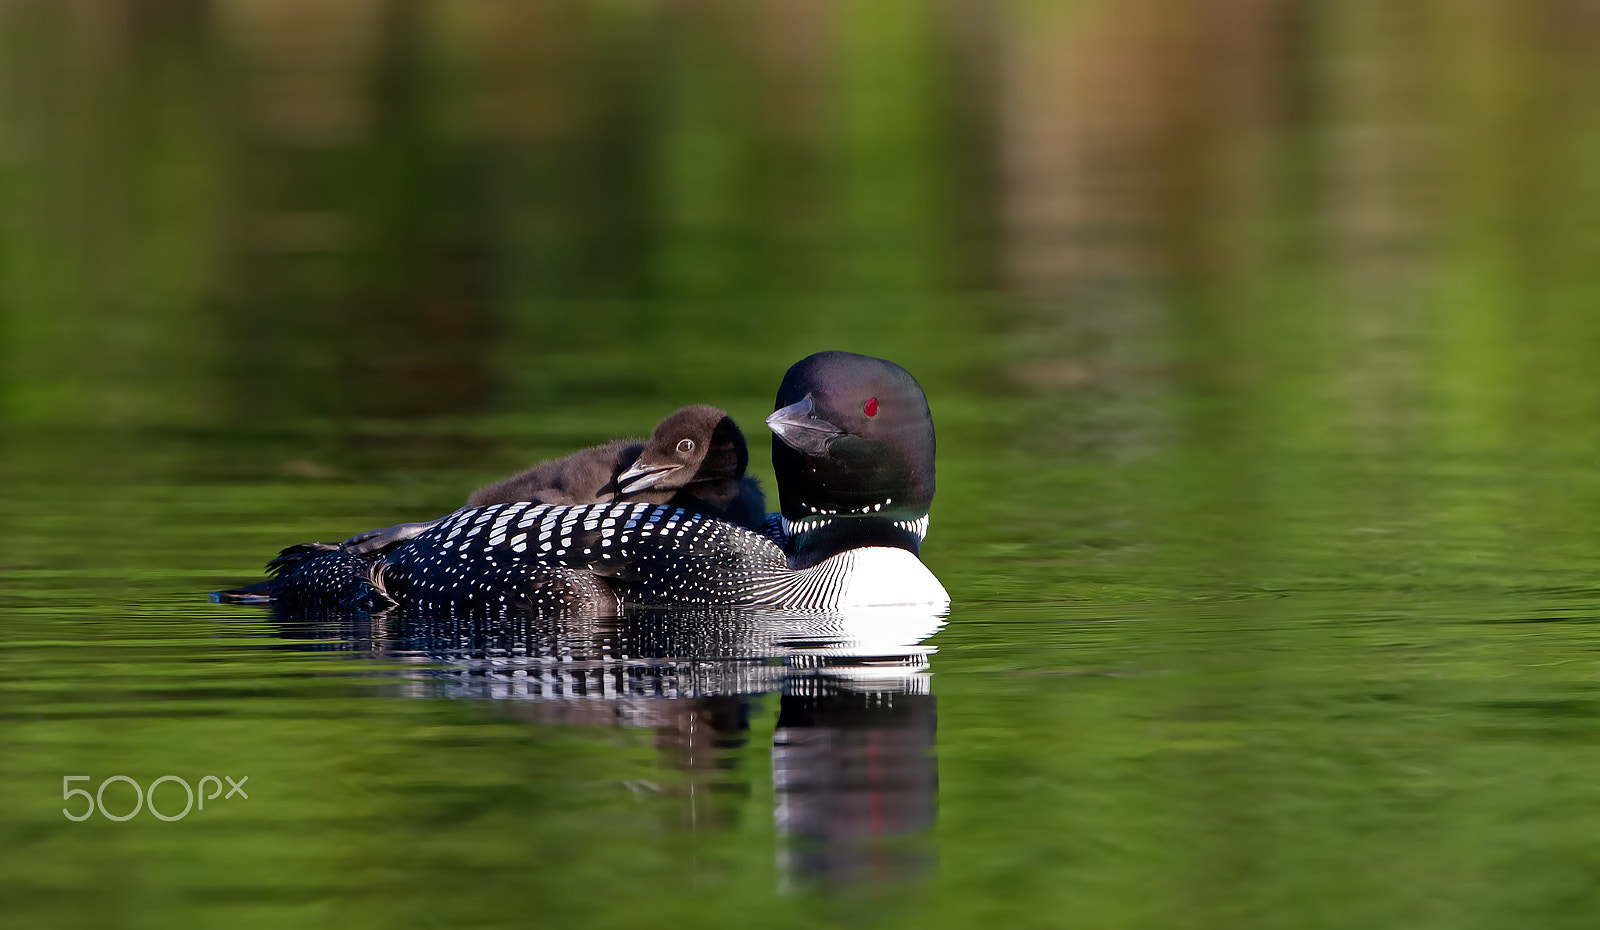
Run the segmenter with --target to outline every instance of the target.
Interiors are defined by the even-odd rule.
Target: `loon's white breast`
[[[900,605],[948,605],[950,599],[944,587],[915,554],[900,548],[875,546],[848,550],[826,559],[810,570],[842,577],[843,581],[835,607],[858,607]]]

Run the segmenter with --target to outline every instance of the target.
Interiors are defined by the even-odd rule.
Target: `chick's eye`
[[[677,445],[677,451],[681,453],[692,453],[695,447],[695,443],[689,439],[681,439]]]
[[[863,406],[863,411],[867,417],[874,417],[878,410],[878,400],[874,397],[868,399]]]

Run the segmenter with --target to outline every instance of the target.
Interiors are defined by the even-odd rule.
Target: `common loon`
[[[745,438],[732,418],[715,406],[693,405],[676,410],[657,425],[648,441],[618,440],[538,464],[505,480],[478,489],[467,499],[468,508],[519,502],[570,505],[624,500],[671,505],[759,530],[766,520],[765,499],[756,478],[744,476],[750,458]],[[414,536],[440,524],[440,520],[402,524],[366,531],[342,542],[342,547],[354,554],[372,553]]]
[[[782,508],[767,535],[666,504],[611,502],[569,506],[522,502],[463,508],[387,551],[363,556],[327,543],[291,547],[270,565],[274,599],[314,606],[373,609],[395,605],[421,611],[467,607],[614,611],[626,603],[721,607],[756,606],[807,610],[897,604],[947,605],[949,595],[918,558],[934,488],[934,430],[926,399],[914,377],[892,362],[844,352],[823,352],[797,362],[784,377],[768,426],[774,431],[773,456]]]

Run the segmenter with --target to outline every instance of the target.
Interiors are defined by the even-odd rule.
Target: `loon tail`
[[[348,552],[339,545],[319,542],[289,546],[266,565],[269,579],[248,586],[213,593],[212,601],[222,603],[263,604],[301,600],[304,594],[315,593],[318,601],[336,603],[341,609],[351,611],[377,611],[393,607],[397,603],[384,590],[381,565],[373,558]]]

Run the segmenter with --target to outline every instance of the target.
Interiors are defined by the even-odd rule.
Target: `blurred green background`
[[[1600,539],[1600,6],[1589,0],[1125,0],[683,0],[0,0],[0,914],[28,926],[632,925],[650,919],[726,927],[839,925],[1588,927],[1600,903],[1600,660],[1594,578]],[[682,403],[717,403],[743,423],[771,492],[761,418],[788,364],[832,347],[893,358],[923,381],[940,430],[940,488],[925,556],[956,602],[932,665],[939,711],[937,863],[923,879],[842,899],[780,891],[760,713],[744,762],[757,786],[732,826],[683,827],[671,796],[644,802],[616,785],[667,765],[647,731],[508,721],[470,700],[396,700],[376,664],[289,649],[267,615],[204,604],[204,592],[250,579],[280,546],[449,511],[473,488],[538,459],[649,427]],[[263,794],[208,821],[71,824],[58,813],[62,774],[155,776],[246,771]]]

